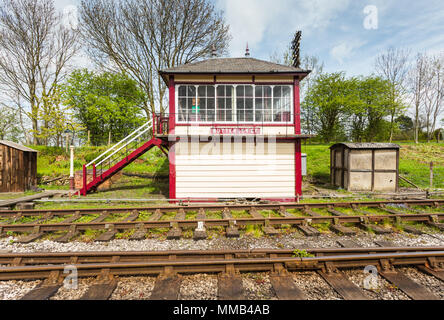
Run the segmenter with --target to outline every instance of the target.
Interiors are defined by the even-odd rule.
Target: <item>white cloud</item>
[[[333,47],[330,51],[330,55],[337,61],[341,64],[343,64],[345,59],[347,59],[353,56],[355,50],[359,48],[365,44],[365,42],[353,41],[355,42],[343,42]]]
[[[301,30],[307,33],[320,29],[325,29],[339,13],[346,10],[351,0],[339,0],[335,1],[327,0],[276,0],[272,1],[268,0],[217,0],[218,7],[224,10],[227,22],[230,26],[230,30],[233,37],[230,48],[231,56],[243,56],[246,44],[248,41],[254,57],[254,47],[263,41],[266,35],[268,41],[273,41],[275,48],[280,43],[288,43],[293,33],[297,30]]]

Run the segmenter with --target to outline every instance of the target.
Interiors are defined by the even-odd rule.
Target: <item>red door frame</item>
[[[295,145],[295,195],[297,198],[302,195],[302,164],[301,143],[301,139],[297,139]],[[301,112],[300,103],[300,82],[299,77],[295,76],[294,79],[294,118],[295,134],[301,134],[301,121],[300,116]]]
[[[302,168],[301,139],[297,139],[295,143],[295,197],[298,198],[302,195]],[[169,169],[169,199],[176,199],[176,163],[175,150],[174,146],[175,142],[170,142],[169,161],[170,162]],[[300,117],[301,113],[300,102],[300,80],[298,76],[294,76],[294,122],[295,134],[301,134],[301,121]],[[176,119],[175,116],[175,85],[174,76],[170,75],[169,80],[169,110],[170,114],[169,121],[169,134],[175,134]]]
[[[175,144],[176,142],[169,142],[169,156],[168,154],[169,161],[169,199],[176,199],[176,167]],[[170,74],[169,81],[169,123],[168,130],[170,135],[174,135],[175,133],[176,118],[175,111],[175,85],[174,76]]]

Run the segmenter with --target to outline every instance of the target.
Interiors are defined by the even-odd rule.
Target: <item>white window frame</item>
[[[271,125],[269,124],[286,126],[294,124],[294,89],[292,84],[277,84],[273,85],[265,84],[250,84],[247,83],[243,84],[217,84],[213,85],[209,84],[175,84],[175,115],[176,123],[181,124],[191,124],[195,123],[204,124],[240,124],[253,125],[258,124]],[[256,86],[267,86],[271,87],[272,114],[274,119],[274,87],[279,86],[285,86],[290,87],[290,115],[291,113],[290,121],[285,122],[281,121],[269,121],[265,122],[245,121],[237,122],[237,86],[253,86],[253,119],[255,119],[256,109]],[[215,121],[209,122],[211,121],[179,121],[179,86],[194,86],[196,89],[196,101],[198,101],[198,88],[200,85],[205,86],[215,86]],[[217,112],[218,108],[217,97],[217,86],[233,86],[234,90],[233,97],[232,121],[217,121]]]

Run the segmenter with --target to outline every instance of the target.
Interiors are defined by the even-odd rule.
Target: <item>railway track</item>
[[[47,299],[54,295],[63,285],[63,280],[71,274],[66,269],[75,270],[78,277],[96,277],[95,281],[81,299],[108,299],[116,288],[120,277],[125,276],[158,276],[151,294],[151,300],[176,300],[179,295],[182,275],[201,273],[218,274],[218,298],[224,300],[244,299],[244,290],[240,273],[253,272],[267,272],[277,299],[296,300],[307,298],[302,289],[297,287],[293,280],[299,272],[313,271],[323,278],[343,299],[370,299],[365,291],[347,278],[343,271],[348,269],[357,268],[363,269],[368,266],[373,266],[378,270],[378,274],[401,290],[411,299],[440,299],[437,295],[404,274],[397,268],[411,266],[444,282],[444,247],[385,247],[355,248],[342,248],[294,250],[265,250],[187,251],[144,252],[111,252],[47,253],[0,253],[0,281],[17,280],[43,280],[39,286],[26,294],[22,299]]]
[[[265,234],[274,235],[279,233],[278,227],[291,225],[307,236],[316,236],[321,233],[312,225],[328,223],[332,231],[346,235],[353,235],[357,232],[344,224],[352,224],[366,230],[370,229],[379,234],[392,233],[391,229],[380,227],[377,223],[388,221],[398,224],[407,232],[421,234],[420,230],[403,223],[410,222],[421,222],[444,231],[444,210],[440,210],[444,205],[444,200],[432,200],[372,201],[362,202],[317,203],[301,204],[294,203],[276,204],[234,205],[180,206],[145,207],[137,208],[106,208],[96,209],[0,211],[0,236],[4,236],[11,232],[25,234],[17,242],[28,243],[34,241],[49,233],[64,233],[53,240],[60,242],[68,242],[87,230],[100,230],[104,232],[94,240],[99,241],[109,241],[115,238],[117,233],[133,230],[130,240],[142,240],[151,229],[167,229],[167,239],[180,239],[185,229],[193,229],[193,238],[198,240],[207,238],[207,228],[220,227],[225,228],[226,237],[240,237],[239,229],[249,225],[261,225]],[[433,212],[425,212],[417,209],[418,206],[434,208]],[[319,214],[313,209],[324,209],[326,214]],[[378,213],[365,211],[364,208],[376,209]],[[85,223],[79,222],[85,217],[91,220]],[[20,222],[27,218],[32,220],[25,223]],[[63,221],[54,223],[55,219]],[[349,210],[351,214],[343,210]]]

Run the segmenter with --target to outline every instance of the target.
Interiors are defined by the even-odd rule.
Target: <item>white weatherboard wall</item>
[[[256,197],[269,198],[295,197],[295,145],[291,143],[253,144],[255,143],[197,143],[193,144],[181,141],[176,144],[176,198],[251,198]]]

